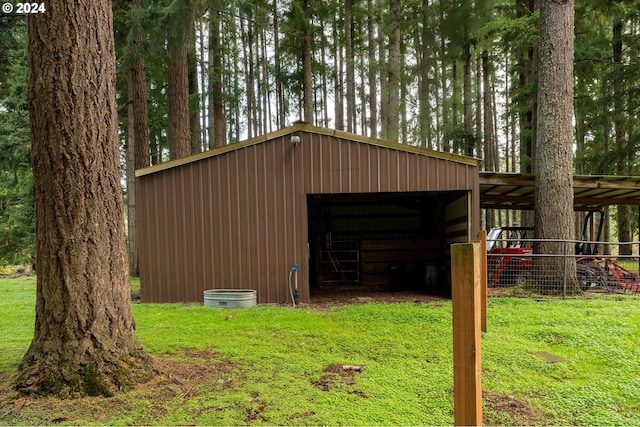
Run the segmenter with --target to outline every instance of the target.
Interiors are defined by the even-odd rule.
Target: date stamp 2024
[[[46,12],[46,8],[44,2],[18,3],[13,4],[8,2],[4,2],[1,7],[2,12],[6,14],[37,14]]]

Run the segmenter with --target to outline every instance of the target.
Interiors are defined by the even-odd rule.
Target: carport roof
[[[610,205],[640,205],[640,176],[575,175],[573,180],[574,202],[575,211],[586,210],[591,210],[595,208]],[[479,184],[481,208],[496,209],[534,210],[535,178],[533,174],[485,172],[480,172]]]

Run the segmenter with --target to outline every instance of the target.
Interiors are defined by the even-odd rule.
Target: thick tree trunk
[[[540,27],[538,85],[538,140],[536,146],[536,160],[534,165],[536,174],[535,203],[535,237],[543,239],[573,239],[573,129],[572,125],[573,111],[573,68],[574,44],[573,24],[574,16],[573,1],[542,0],[540,11]],[[544,283],[547,288],[559,290],[563,285],[563,273],[566,268],[567,288],[571,293],[577,286],[575,261],[570,257],[543,257],[534,259],[534,271],[539,275],[538,280]],[[563,254],[567,249],[563,242],[540,242],[535,249],[538,254]]]
[[[133,85],[133,68],[127,75],[127,93],[128,97],[127,108],[127,127],[126,150],[126,177],[127,199],[127,232],[129,271],[129,276],[138,277],[139,257],[137,230],[136,200],[135,179],[135,151],[136,147],[135,138],[135,115],[133,103],[134,92]]]
[[[147,98],[148,98],[146,79],[146,66],[144,57],[138,48],[143,41],[143,33],[136,33],[134,37],[134,55],[133,66],[129,78],[129,83],[132,87],[130,93],[130,101],[132,105],[132,120],[128,125],[133,128],[131,144],[132,144],[134,170],[150,167],[150,153]],[[139,276],[139,262],[137,229],[136,198],[135,181],[132,175],[131,182],[127,184],[128,222],[129,274],[135,277]],[[142,0],[131,0],[131,8],[142,8]]]
[[[225,109],[223,87],[223,55],[221,41],[221,5],[219,1],[215,1],[210,11],[209,34],[209,75],[210,87],[209,110],[209,148],[220,147],[226,145],[226,132]]]
[[[133,96],[134,131],[135,141],[135,169],[145,168],[150,166],[150,149],[149,136],[148,113],[148,94],[147,89],[145,59],[141,56],[135,60],[132,72]]]
[[[486,139],[483,139],[483,117],[482,110],[483,112],[482,91],[482,55],[475,55],[475,88],[476,86],[475,95],[475,120],[472,118],[474,125],[474,129],[477,153],[484,153],[483,140],[486,144]]]
[[[530,96],[524,101],[525,105],[530,104],[532,109],[526,112],[525,122],[526,133],[524,144],[520,149],[520,171],[526,173],[532,173],[534,169],[536,160],[535,156],[538,137],[538,99],[534,89],[538,80],[538,63],[539,53],[538,42],[533,42],[533,44],[527,48],[527,52],[522,52],[525,56],[527,65],[525,72],[526,83],[532,87]],[[534,226],[535,222],[535,214],[531,211],[525,211],[522,215],[522,226]],[[522,12],[528,15],[540,10],[540,0],[529,0],[529,4]],[[514,149],[513,164],[512,170],[515,171],[516,161],[515,151]],[[521,136],[524,131],[520,130]]]
[[[432,138],[432,118],[431,95],[432,97],[431,73],[433,68],[430,53],[433,49],[435,40],[432,34],[433,28],[431,28],[429,19],[430,15],[429,0],[423,0],[421,6],[421,16],[422,26],[419,39],[419,89],[418,95],[419,109],[419,145],[424,148],[433,149]]]
[[[344,104],[343,106],[344,92],[343,76],[344,74],[344,63],[345,61],[342,47],[339,43],[335,43],[333,47],[333,53],[337,64],[334,68],[334,97],[335,101],[334,105],[335,123],[335,128],[339,130],[344,130],[345,126],[344,121]],[[339,21],[342,19],[340,10],[339,13],[338,19],[334,20],[332,28],[333,39],[337,41],[340,37]]]
[[[377,129],[378,129],[377,84],[376,50],[375,27],[375,10],[373,0],[367,0],[367,21],[368,43],[368,65],[369,69],[368,73],[369,91],[370,126],[369,135],[373,138],[377,138],[378,134]]]
[[[330,126],[329,106],[330,102],[327,101],[330,99],[329,90],[329,73],[322,73],[320,78],[321,80],[321,100],[322,98],[321,107],[322,112],[320,117],[316,117],[316,122],[321,126],[326,127]],[[321,49],[320,52],[321,57],[320,60],[322,64],[328,63],[328,53],[327,49]],[[321,45],[325,46],[329,45],[328,38],[324,31],[321,36]],[[322,22],[320,24],[323,28],[326,24]]]
[[[390,1],[390,8],[389,48],[389,59],[387,79],[387,113],[386,118],[387,120],[386,131],[383,137],[388,140],[399,141],[400,122],[400,105],[401,49],[400,18],[401,20],[401,3],[397,1]]]
[[[322,73],[321,79],[322,91],[322,116],[321,120],[316,119],[320,126],[329,127],[330,125],[329,104],[328,100],[330,99],[329,90],[329,80],[331,76],[327,73]],[[327,58],[328,56],[328,49],[321,49],[321,63],[325,64],[329,62]],[[329,44],[327,35],[323,32],[321,36],[321,44],[324,46],[330,45]],[[320,24],[324,27],[325,23],[323,22]]]
[[[280,31],[278,9],[278,4],[277,0],[273,0],[272,6],[273,20],[273,34],[274,40],[273,44],[274,56],[274,69],[276,86],[277,126],[278,128],[282,128],[286,126],[286,114],[287,116],[285,97],[283,85],[283,76],[281,68],[280,47],[279,33]]]
[[[384,139],[388,137],[388,95],[388,66],[387,43],[387,37],[388,29],[385,23],[386,10],[389,0],[378,0],[377,4],[378,32],[378,58],[377,67],[380,83],[380,94],[379,113],[380,129],[379,136]]]
[[[228,31],[232,36],[231,47],[232,55],[225,63],[225,69],[232,68],[232,75],[226,85],[231,86],[233,93],[241,93],[241,71],[239,58],[241,50],[238,42],[242,35],[242,24],[239,31],[235,19],[230,19],[227,23],[228,27]],[[241,134],[241,103],[238,98],[226,99],[225,105],[228,105],[228,115],[235,118],[233,125],[229,125],[229,129],[225,137],[225,142],[238,141]],[[233,129],[233,136],[231,130],[231,129]]]
[[[492,100],[491,75],[492,74],[489,59],[488,51],[483,50],[482,55],[482,74],[483,84],[482,99],[484,146],[484,171],[497,171],[497,146],[494,131],[494,113]]]
[[[35,334],[31,344],[21,363],[16,387],[20,392],[66,396],[85,395],[109,395],[152,376],[151,362],[137,339],[131,309],[123,215],[124,208],[121,192],[115,85],[115,65],[111,1],[97,0],[88,7],[74,6],[75,1],[48,2],[46,13],[30,16],[28,20],[31,131],[36,213],[38,278],[37,285]]]
[[[483,116],[482,123],[482,130],[484,142],[484,171],[497,171],[497,147],[494,129],[494,116],[491,80],[492,73],[487,50],[483,50],[481,60],[482,88],[482,92],[481,99]],[[488,230],[495,226],[495,210],[491,209],[485,209],[485,228]]]
[[[355,132],[356,120],[356,112],[355,65],[354,40],[354,24],[352,14],[353,0],[345,0],[345,48],[346,70],[346,111],[347,117],[346,130],[349,132]]]
[[[625,107],[624,98],[625,94],[624,81],[621,75],[622,61],[622,50],[623,46],[622,37],[623,23],[617,19],[613,26],[613,61],[618,70],[614,78],[613,87],[614,120],[615,138],[615,142],[617,154],[616,171],[618,175],[630,175],[630,164],[626,138]],[[632,239],[631,224],[631,207],[627,205],[621,205],[617,206],[618,242],[630,242]],[[620,254],[625,255],[631,255],[632,251],[631,245],[620,245]]]
[[[303,116],[303,120],[308,123],[313,124],[314,117],[313,102],[313,81],[312,58],[312,49],[310,29],[311,21],[309,11],[308,0],[300,0],[300,3],[303,16],[303,30],[302,34],[303,48],[302,56],[303,60]]]
[[[459,126],[459,106],[461,98],[458,74],[458,65],[455,59],[452,64],[452,72],[451,81],[452,89],[451,112],[451,127],[449,139],[452,143],[453,153],[460,154],[460,142],[456,134]]]
[[[464,53],[463,78],[463,109],[464,131],[464,135],[462,143],[464,148],[464,155],[473,156],[475,151],[475,142],[473,126],[472,95],[472,71],[471,42],[468,37],[466,28],[465,31],[465,39],[463,51]]]
[[[190,47],[188,54],[188,82],[189,104],[189,113],[190,146],[190,154],[196,154],[202,152],[201,130],[200,123],[200,113],[201,109],[199,103],[199,97],[197,61],[195,41],[196,39],[194,29],[193,43]]]
[[[533,110],[536,106],[536,101],[529,96],[522,94],[520,103],[521,105],[519,116],[520,140],[520,170],[524,173],[533,173],[532,162],[534,154],[533,150],[532,137],[534,131],[532,126]],[[520,63],[523,63],[522,69],[519,73],[519,88],[526,88],[531,86],[531,75],[530,71],[531,65],[530,56],[528,51],[520,51]]]
[[[191,152],[190,134],[189,97],[188,67],[187,54],[187,45],[181,40],[175,42],[176,44],[170,43],[170,57],[168,67],[168,127],[169,155],[171,160],[189,156]]]
[[[400,81],[400,101],[399,108],[400,116],[399,120],[400,126],[400,134],[397,141],[405,144],[409,144],[408,133],[408,124],[409,122],[408,117],[407,100],[409,97],[409,92],[407,86],[404,81],[407,74],[406,59],[406,44],[401,39],[400,52],[400,73],[399,77]]]
[[[611,125],[611,114],[605,113],[602,118],[601,122],[602,130],[601,130],[603,142],[603,154],[605,159],[609,158],[611,149],[610,145]],[[606,242],[611,241],[611,210],[609,206],[604,207],[605,213],[605,221],[603,229],[603,238],[602,240]],[[601,93],[601,98],[604,100],[610,99],[610,88],[608,79],[602,79]],[[597,173],[607,174],[611,173],[609,162],[603,160],[601,168]],[[610,255],[611,251],[611,245],[603,245],[603,254]],[[610,104],[606,101],[604,112],[610,111]],[[601,25],[600,33],[604,34],[604,30]]]
[[[248,139],[258,135],[255,132],[256,116],[255,101],[255,84],[253,48],[253,17],[248,15],[246,25],[247,27],[245,32],[246,42],[242,44],[243,46],[243,53],[248,60],[243,61],[244,73],[245,74],[247,123]],[[241,21],[241,28],[244,28],[245,23]]]

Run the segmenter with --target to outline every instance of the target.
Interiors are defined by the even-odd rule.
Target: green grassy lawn
[[[0,279],[0,424],[13,425],[203,425],[444,425],[453,423],[452,331],[450,302],[426,303],[375,303],[341,306],[325,310],[272,306],[238,309],[222,309],[199,306],[139,304],[133,306],[139,339],[154,358],[159,377],[128,393],[111,398],[85,398],[69,401],[47,398],[28,400],[14,394],[10,387],[18,362],[28,347],[33,331],[35,291],[34,278]],[[640,425],[640,300],[533,301],[507,298],[489,300],[489,332],[483,335],[484,424],[501,425]],[[342,369],[344,365],[359,366],[361,370]]]

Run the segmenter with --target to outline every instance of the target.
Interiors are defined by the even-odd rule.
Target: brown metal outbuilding
[[[289,273],[296,262],[301,268],[297,275],[301,301],[309,301],[312,290],[321,287],[356,286],[360,287],[439,286],[449,288],[446,271],[450,244],[469,241],[479,230],[479,176],[477,159],[417,148],[304,124],[297,124],[271,134],[138,171],[136,175],[140,254],[141,298],[145,302],[202,302],[204,289],[256,289],[259,303],[290,302]],[[437,276],[439,284],[430,283]]]

